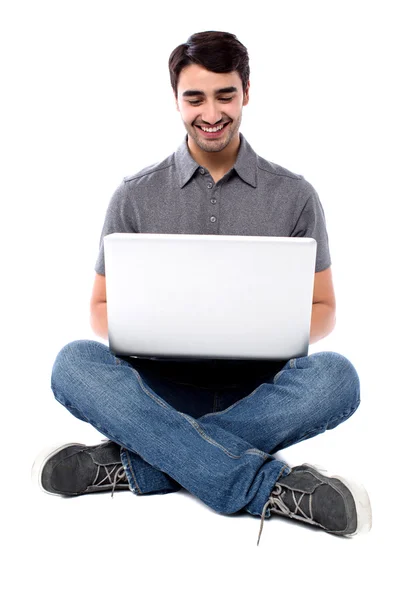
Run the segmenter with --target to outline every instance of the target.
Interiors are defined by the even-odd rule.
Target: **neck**
[[[222,175],[228,172],[232,168],[236,161],[240,145],[239,133],[224,149],[218,152],[207,152],[201,149],[193,140],[189,135],[188,138],[188,148],[192,157],[197,163],[210,171],[210,173],[214,173]]]

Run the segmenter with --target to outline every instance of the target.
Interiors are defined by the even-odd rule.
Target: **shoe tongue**
[[[289,488],[289,489],[308,494],[312,493],[320,486],[322,482],[316,478],[313,474],[302,471],[297,473],[294,469],[290,474],[284,477],[279,479],[277,483],[284,488]]]
[[[303,493],[287,489],[284,491],[282,499],[284,503],[289,509],[293,513],[299,515],[303,517],[310,517],[310,495],[306,493]]]
[[[120,446],[115,443],[111,441],[91,450],[90,449],[88,453],[92,456],[94,462],[100,465],[104,465],[121,464],[120,451]]]
[[[102,466],[97,467],[99,468],[96,478],[92,483],[95,487],[110,486],[113,484],[116,474],[119,465],[111,465],[106,467]]]

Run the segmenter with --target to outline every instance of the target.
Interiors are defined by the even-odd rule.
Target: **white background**
[[[399,413],[398,181],[399,125],[397,2],[377,1],[185,2],[152,3],[87,1],[20,2],[3,2],[0,14],[1,74],[1,179],[2,363],[2,546],[8,559],[2,586],[10,585],[7,599],[33,593],[41,598],[108,598],[116,594],[132,597],[219,598],[307,597],[346,598],[380,594],[395,597],[398,534],[399,460],[397,441]],[[249,516],[221,517],[185,491],[163,496],[136,497],[132,494],[86,496],[68,500],[44,494],[30,484],[30,469],[35,456],[44,446],[69,442],[97,443],[102,436],[70,414],[53,399],[50,387],[51,368],[57,352],[70,340],[97,339],[89,327],[89,303],[101,229],[109,199],[122,178],[173,153],[185,134],[169,83],[168,58],[173,49],[197,31],[217,30],[233,32],[250,52],[250,104],[244,108],[241,130],[257,154],[305,176],[318,191],[326,215],[337,301],[337,327],[329,337],[310,347],[310,351],[333,350],[346,355],[357,368],[361,381],[361,405],[354,417],[334,430],[281,452],[282,457],[293,466],[307,460],[362,481],[370,493],[374,522],[370,534],[347,540],[276,517],[265,522],[260,547],[256,546],[260,520]]]

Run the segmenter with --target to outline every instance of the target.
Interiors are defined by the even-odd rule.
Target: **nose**
[[[209,102],[204,108],[201,118],[204,124],[210,125],[214,125],[218,124],[218,122],[222,120],[222,114],[217,105],[211,102]]]

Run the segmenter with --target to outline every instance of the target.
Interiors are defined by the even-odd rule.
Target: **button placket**
[[[210,200],[210,202],[213,206],[213,210],[214,212],[217,208],[217,199],[214,195]],[[210,216],[210,219],[211,223],[216,223],[217,221],[218,214],[214,214]],[[217,188],[213,193],[216,194],[217,192]]]
[[[219,218],[218,211],[217,197],[219,190],[219,186],[213,181],[208,181],[206,185],[207,185],[207,189],[211,190],[211,197],[209,197],[209,201],[212,206],[209,205],[211,209],[208,215],[210,226],[210,232],[215,234],[218,230],[218,216]]]

